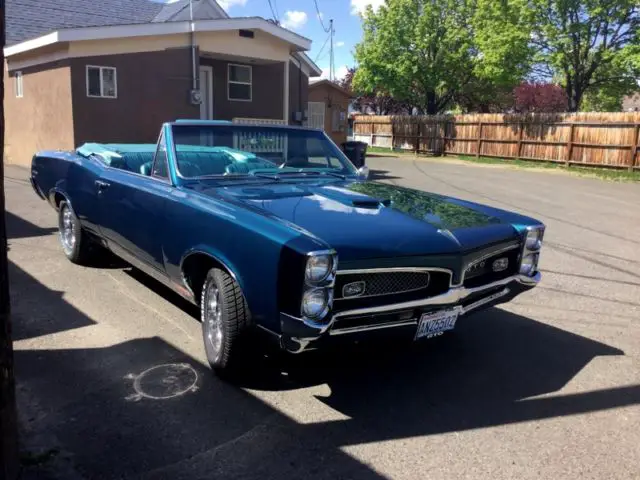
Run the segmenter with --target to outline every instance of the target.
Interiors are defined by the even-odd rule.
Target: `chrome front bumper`
[[[340,328],[337,324],[342,319],[346,318],[397,312],[413,309],[425,309],[431,307],[451,307],[459,310],[461,316],[479,308],[507,301],[517,295],[537,285],[541,279],[541,275],[538,271],[533,277],[518,275],[475,288],[466,288],[462,285],[453,287],[443,294],[424,299],[388,305],[337,312],[328,323],[321,325],[313,325],[306,323],[302,319],[281,313],[281,346],[285,349],[294,353],[298,353],[308,349],[310,345],[326,335],[333,336],[352,334],[384,329],[417,326],[418,318],[346,328]],[[463,305],[464,301],[471,296],[480,296],[476,301]],[[487,296],[482,296],[482,292],[487,292]]]

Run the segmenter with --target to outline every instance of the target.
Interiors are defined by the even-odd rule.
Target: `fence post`
[[[479,158],[480,156],[481,151],[482,137],[483,123],[481,122],[479,122],[479,131],[477,143],[477,147],[476,158]]]
[[[574,134],[575,124],[571,122],[569,140],[567,144],[567,154],[565,164],[566,167],[569,167],[570,163],[572,159],[573,147]]]
[[[374,146],[373,141],[374,143],[374,133],[375,123],[371,122],[370,125],[371,134],[370,139],[370,146],[372,147]]]
[[[415,155],[417,156],[420,150],[421,138],[421,130],[422,123],[419,121],[417,124],[417,134],[415,144]]]
[[[633,171],[638,150],[638,143],[640,139],[640,124],[636,124],[635,126],[633,138],[633,144],[631,148],[631,152],[629,165],[628,169],[630,172]]]
[[[395,124],[392,120],[391,123],[391,146],[390,148],[392,152],[394,151],[394,147],[395,147],[394,143],[395,129]]]
[[[520,121],[519,126],[519,134],[517,146],[516,159],[520,159],[522,150],[522,144],[524,127],[524,123]]]

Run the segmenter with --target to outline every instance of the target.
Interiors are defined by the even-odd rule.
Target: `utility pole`
[[[335,74],[334,53],[334,33],[333,18],[330,21],[330,65],[329,80],[334,82],[335,78]]]
[[[13,349],[11,331],[10,304],[8,274],[7,241],[5,216],[4,173],[4,134],[5,130],[4,113],[4,76],[0,83],[0,245],[0,479],[15,480],[18,476],[18,461],[17,426],[15,396],[15,386],[13,366]],[[0,59],[4,66],[5,24],[5,0],[0,0],[0,44],[2,48]]]

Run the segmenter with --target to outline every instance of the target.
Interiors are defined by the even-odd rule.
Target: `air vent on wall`
[[[249,30],[241,30],[243,29],[239,30],[239,36],[246,38],[254,38],[255,35],[253,31]]]

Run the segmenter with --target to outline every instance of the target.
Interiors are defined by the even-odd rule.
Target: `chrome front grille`
[[[336,275],[334,312],[392,304],[423,299],[442,294],[449,290],[451,282],[451,271],[442,269],[422,268],[408,268],[394,268],[359,270],[338,271]],[[355,284],[361,284],[361,291],[356,288],[357,294],[352,296],[345,295],[349,290],[348,286]]]
[[[335,298],[340,299],[345,298],[379,296],[410,292],[428,288],[430,281],[430,274],[426,271],[388,271],[390,272],[368,273],[357,273],[339,274],[336,281]],[[355,295],[349,295],[345,287],[352,284],[360,284],[362,293]]]

